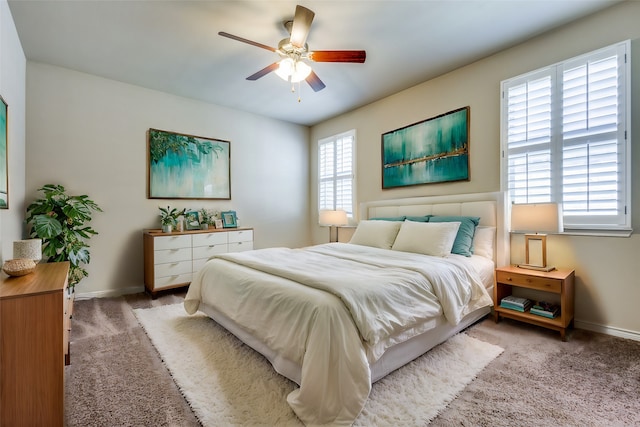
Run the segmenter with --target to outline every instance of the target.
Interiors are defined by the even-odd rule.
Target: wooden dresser
[[[155,298],[157,291],[186,286],[191,282],[193,277],[210,257],[216,254],[249,250],[253,249],[253,228],[228,228],[224,229],[196,230],[180,232],[164,233],[159,230],[146,230],[143,235],[144,241],[144,276],[145,288]]]
[[[21,277],[9,277],[1,271],[0,297],[0,426],[62,426],[64,421],[64,365],[69,362],[69,335],[73,298],[67,293],[69,262],[38,264],[35,272]]]

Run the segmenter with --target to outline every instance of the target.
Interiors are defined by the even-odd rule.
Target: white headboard
[[[491,192],[441,196],[434,196],[364,202],[360,204],[360,219],[366,219],[376,217],[388,217],[405,215],[410,216],[429,215],[452,215],[475,216],[480,217],[480,225],[496,227],[496,248],[495,261],[497,266],[504,266],[510,264],[509,237],[505,223],[507,205],[504,192]]]

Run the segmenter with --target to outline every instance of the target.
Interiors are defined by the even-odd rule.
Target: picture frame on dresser
[[[184,213],[185,219],[185,228],[188,230],[195,230],[200,229],[200,224],[199,215],[197,211],[188,211]]]
[[[223,228],[233,228],[237,227],[237,216],[235,211],[225,211],[221,213],[221,216],[223,224]]]

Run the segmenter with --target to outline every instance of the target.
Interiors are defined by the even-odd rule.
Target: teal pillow
[[[455,216],[431,216],[428,222],[459,222],[461,223],[452,248],[451,253],[457,254],[469,257],[473,254],[473,238],[475,234],[475,230],[479,223],[481,217]]]
[[[408,216],[407,215],[406,220],[417,222],[429,222],[429,218],[433,216],[431,215],[425,215],[423,216]]]
[[[404,216],[398,216],[396,217],[379,217],[369,218],[369,220],[376,220],[395,221],[403,221],[407,218]]]

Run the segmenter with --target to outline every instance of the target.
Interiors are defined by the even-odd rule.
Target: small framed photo
[[[214,221],[214,225],[216,229],[222,229],[223,227],[223,223],[222,219],[217,219]]]
[[[236,212],[234,211],[226,211],[221,213],[222,220],[224,229],[225,228],[233,228],[237,227],[237,219]]]
[[[185,218],[185,226],[186,230],[195,230],[200,229],[200,226],[199,215],[197,211],[188,211],[184,214]]]

